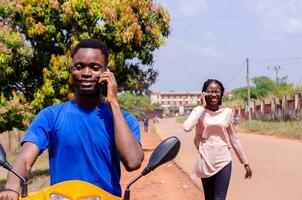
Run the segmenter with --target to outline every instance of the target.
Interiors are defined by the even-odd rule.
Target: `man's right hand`
[[[0,200],[18,200],[19,198],[19,194],[17,192],[11,191],[4,191],[0,192]]]

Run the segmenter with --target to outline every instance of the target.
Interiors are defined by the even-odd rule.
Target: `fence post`
[[[271,100],[271,112],[272,120],[275,120],[276,110],[276,99],[273,97]]]
[[[295,97],[294,101],[295,99],[295,104],[294,108],[296,111],[300,111],[301,107],[301,102],[300,104],[301,100],[301,93],[297,93],[296,92]]]
[[[282,99],[282,108],[281,106],[283,115],[283,120],[287,120],[288,118],[288,113],[287,109],[288,105],[287,99],[287,95],[284,95]]]
[[[264,103],[265,105],[264,100],[261,100],[260,103],[260,111],[262,115],[264,112]]]

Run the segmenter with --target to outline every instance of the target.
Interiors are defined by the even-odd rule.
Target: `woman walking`
[[[245,176],[246,180],[252,178],[252,172],[235,130],[233,120],[233,113],[231,108],[225,107],[222,104],[222,98],[224,91],[223,85],[220,81],[213,79],[208,79],[203,85],[201,98],[202,106],[198,106],[194,108],[185,122],[184,122],[183,127],[186,132],[191,131],[196,125],[194,143],[200,155],[197,160],[193,168],[193,176],[201,178],[205,197],[206,200],[225,200],[226,198],[228,188],[231,175],[232,164],[231,159],[230,148],[232,146],[238,158],[243,165],[246,171]]]

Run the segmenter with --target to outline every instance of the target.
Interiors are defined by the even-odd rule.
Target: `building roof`
[[[199,95],[201,94],[200,90],[199,92],[190,91],[192,92],[184,92],[176,91],[178,92],[174,91],[170,91],[172,92],[151,92],[150,95]]]

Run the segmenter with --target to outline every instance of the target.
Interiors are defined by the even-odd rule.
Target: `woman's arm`
[[[231,144],[240,162],[244,165],[246,172],[245,176],[246,180],[248,178],[250,179],[252,176],[252,171],[241,144],[237,134],[235,128],[232,118],[233,117],[231,114],[230,120],[229,127],[228,125],[227,131],[229,135],[230,141]]]
[[[183,124],[183,127],[184,131],[189,132],[194,128],[197,123],[200,116],[201,116],[205,109],[203,108],[205,107],[199,106],[197,107],[195,107],[192,111],[189,116]]]

